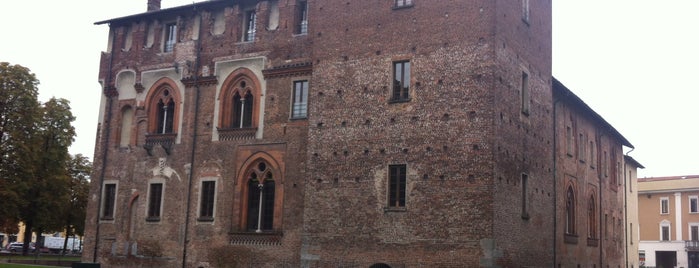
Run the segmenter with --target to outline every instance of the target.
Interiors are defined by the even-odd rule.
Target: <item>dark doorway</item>
[[[699,252],[688,252],[688,267],[691,268],[699,268]]]
[[[656,251],[656,267],[659,268],[673,268],[676,266],[677,262],[676,252],[674,251]]]
[[[388,265],[383,263],[377,263],[372,265],[368,268],[392,268]]]

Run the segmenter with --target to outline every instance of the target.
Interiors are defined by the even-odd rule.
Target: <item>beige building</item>
[[[625,192],[625,199],[626,229],[626,255],[627,265],[625,266],[631,268],[640,267],[639,254],[639,237],[638,196],[637,169],[645,167],[631,157],[625,154],[624,159]]]
[[[694,268],[699,267],[699,175],[683,176],[648,178],[642,178],[638,180],[638,202],[640,230],[639,258],[645,266],[654,267],[687,267]]]

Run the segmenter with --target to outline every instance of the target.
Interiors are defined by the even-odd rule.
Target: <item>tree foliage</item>
[[[0,208],[0,228],[9,233],[16,233],[20,208],[26,205],[21,193],[26,191],[28,186],[20,182],[30,177],[34,171],[31,167],[31,139],[34,133],[40,105],[37,99],[38,91],[37,87],[39,83],[34,74],[28,69],[19,65],[11,65],[6,62],[0,62],[0,200],[3,200],[3,204]]]
[[[41,233],[45,231],[62,231],[68,222],[65,214],[73,194],[71,187],[73,173],[69,170],[72,160],[67,151],[74,139],[75,133],[72,123],[75,119],[71,112],[69,103],[66,99],[53,98],[42,104],[37,101],[37,91],[38,80],[27,68],[0,62],[0,131],[0,184],[0,195],[5,201],[0,209],[0,226],[11,226],[19,221],[23,222],[25,226],[24,238],[25,244],[24,254],[26,254],[27,244],[31,239],[32,232]]]

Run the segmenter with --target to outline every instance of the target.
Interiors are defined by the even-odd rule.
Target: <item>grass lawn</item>
[[[16,264],[0,263],[0,268],[30,268],[28,267],[37,268],[53,268],[57,266],[44,266],[32,265]]]
[[[36,268],[51,267],[62,267],[60,266],[52,266],[33,264],[29,264],[7,263],[10,262],[16,262],[21,260],[30,261],[59,261],[63,264],[67,264],[70,268],[70,263],[75,262],[80,262],[80,256],[68,256],[46,255],[37,256],[33,255],[26,256],[12,255],[4,255],[0,257],[0,268],[25,268],[32,267]],[[65,267],[65,265],[62,266]]]

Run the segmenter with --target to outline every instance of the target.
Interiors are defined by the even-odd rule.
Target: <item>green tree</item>
[[[28,190],[29,185],[21,183],[31,177],[34,172],[33,164],[32,139],[35,134],[36,127],[35,123],[39,117],[40,104],[37,99],[38,93],[37,87],[39,83],[34,74],[27,68],[17,65],[12,65],[6,62],[0,62],[0,199],[4,203],[0,207],[0,228],[9,233],[16,233],[19,220],[19,213],[21,208],[26,206],[26,202],[21,193]]]
[[[91,172],[92,165],[88,158],[81,154],[77,154],[68,158],[67,169],[67,173],[71,181],[68,186],[69,198],[64,204],[63,211],[63,220],[64,225],[63,229],[66,230],[66,238],[64,241],[63,252],[66,252],[68,238],[76,234],[82,236],[84,232],[87,205],[89,189],[89,176]]]
[[[68,188],[70,177],[67,171],[67,167],[70,157],[67,150],[74,140],[75,130],[71,124],[75,119],[70,110],[69,102],[64,99],[52,98],[41,106],[39,119],[35,123],[35,129],[30,146],[32,162],[29,169],[33,170],[32,174],[22,182],[27,187],[22,187],[23,191],[19,193],[26,202],[20,209],[19,218],[25,224],[24,241],[30,241],[32,232],[40,234],[46,231],[58,231],[64,227],[63,212],[64,202],[70,199]],[[26,245],[23,253],[26,254]]]

